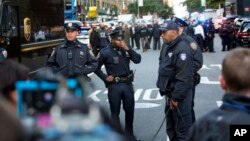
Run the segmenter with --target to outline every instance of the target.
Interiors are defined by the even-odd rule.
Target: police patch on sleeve
[[[5,49],[2,53],[5,59],[6,57],[7,59],[7,51]]]
[[[193,50],[197,50],[197,44],[195,42],[191,42],[190,45],[190,46]]]
[[[187,57],[186,53],[181,53],[180,55],[180,59],[184,61],[185,61]]]

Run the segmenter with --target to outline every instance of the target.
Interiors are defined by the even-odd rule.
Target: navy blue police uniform
[[[133,73],[130,69],[130,60],[137,64],[141,62],[141,55],[137,53],[129,46],[129,50],[127,51],[113,45],[102,49],[100,51],[97,58],[98,62],[98,67],[95,73],[103,80],[106,85],[108,89],[108,98],[112,117],[119,126],[120,122],[119,113],[120,115],[121,100],[123,103],[123,108],[125,112],[125,133],[129,136],[134,138],[131,140],[135,140],[133,131],[134,111],[134,107],[135,103],[134,98],[134,91],[132,83],[133,81]],[[124,40],[123,32],[118,29],[113,31],[110,35],[113,40]],[[106,79],[110,75],[114,77],[114,81],[110,82],[107,82]],[[101,69],[101,65],[105,65],[106,70],[107,74],[104,73]]]
[[[166,106],[165,111],[167,119],[167,133],[170,140],[174,140],[178,141],[181,140],[185,140],[188,130],[192,124],[191,117],[191,110],[192,92],[193,78],[192,80],[193,72],[193,55],[192,50],[186,42],[179,36],[175,40],[169,43],[163,48],[164,52],[162,52],[162,56],[160,57],[159,64],[157,86],[159,89],[161,94],[166,96]],[[169,21],[161,27],[161,31],[174,30],[178,30],[178,26],[174,21]],[[172,110],[170,108],[170,99],[178,103],[178,107]]]
[[[54,49],[50,57],[47,62],[47,66],[52,69],[53,72],[62,74],[64,76],[69,78],[81,76],[85,75],[85,76],[90,73],[95,71],[98,65],[98,63],[95,57],[91,55],[87,46],[87,45],[81,43],[77,40],[73,41],[70,41],[66,40],[60,45]],[[76,24],[72,23],[65,24],[65,26],[66,32],[71,31],[79,31],[80,27]]]
[[[98,44],[98,49],[99,51],[98,52],[103,48],[107,47],[111,45],[109,38],[109,33],[106,31],[105,30],[103,26],[99,31],[99,33],[98,31],[99,35],[98,38],[99,36],[97,43],[98,41],[99,46]]]
[[[182,39],[182,40],[186,42],[192,50],[193,58],[193,76],[194,84],[192,90],[192,110],[191,108],[192,116],[192,123],[194,123],[196,119],[195,116],[194,107],[195,89],[196,85],[200,83],[200,76],[198,72],[202,66],[203,64],[203,57],[202,52],[196,41],[190,36],[186,34],[185,30],[184,31],[180,36]],[[176,17],[174,20],[177,24],[185,29],[188,25],[185,21],[181,19]]]

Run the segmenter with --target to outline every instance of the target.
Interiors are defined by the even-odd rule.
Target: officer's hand
[[[123,40],[121,43],[121,48],[122,48],[127,51],[129,50],[129,49],[125,42]]]
[[[177,108],[178,106],[178,102],[175,101],[171,99],[170,102],[170,109],[173,110]]]
[[[112,82],[114,79],[115,78],[111,75],[109,75],[108,77],[107,75],[106,81],[108,82]]]

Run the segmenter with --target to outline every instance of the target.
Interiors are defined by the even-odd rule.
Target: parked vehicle
[[[29,0],[31,1],[23,0],[0,0],[0,48],[5,48],[8,54],[8,58],[11,58],[20,62],[29,67],[31,71],[33,71],[46,65],[47,59],[49,54],[55,46],[59,45],[63,41],[65,36],[63,24],[64,24],[64,0]]]
[[[246,20],[242,21],[242,23],[239,29],[238,33],[236,37],[237,38],[237,42],[240,46],[245,47],[250,47],[250,20]]]

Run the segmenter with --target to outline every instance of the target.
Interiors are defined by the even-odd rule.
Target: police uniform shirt
[[[65,42],[57,47],[52,53],[48,61],[47,66],[51,68],[54,72],[63,74],[64,76],[69,77],[75,77],[79,75],[86,75],[90,73],[95,71],[98,65],[97,60],[90,54],[87,46],[83,44],[82,44],[78,41],[77,41],[69,43]]]
[[[193,52],[194,68],[193,72],[194,70],[194,72],[198,72],[201,67],[202,67],[203,63],[203,56],[201,50],[199,46],[194,39],[190,36],[184,33],[181,36],[181,37],[189,46],[192,50]]]
[[[103,48],[99,53],[97,57],[98,63],[98,67],[95,72],[105,83],[107,75],[111,75],[115,76],[124,77],[128,75],[130,69],[129,64],[131,59],[135,64],[140,63],[141,59],[141,55],[137,53],[129,46],[129,49],[126,53],[126,51],[122,49],[117,49],[116,47],[108,46],[110,47]],[[101,69],[101,67],[104,63],[106,70],[107,74],[104,74]]]
[[[180,38],[182,37],[177,37],[177,39],[169,44],[168,45],[166,51],[167,52],[164,52],[159,64],[159,68],[158,72],[159,74],[158,78],[157,85],[160,89],[164,89],[168,86],[165,85],[166,81],[169,83],[173,84],[173,87],[174,91],[172,93],[172,98],[176,101],[182,101],[185,97],[185,96],[191,88],[193,80],[192,81],[193,75],[193,58],[192,49],[188,46],[189,45]]]

